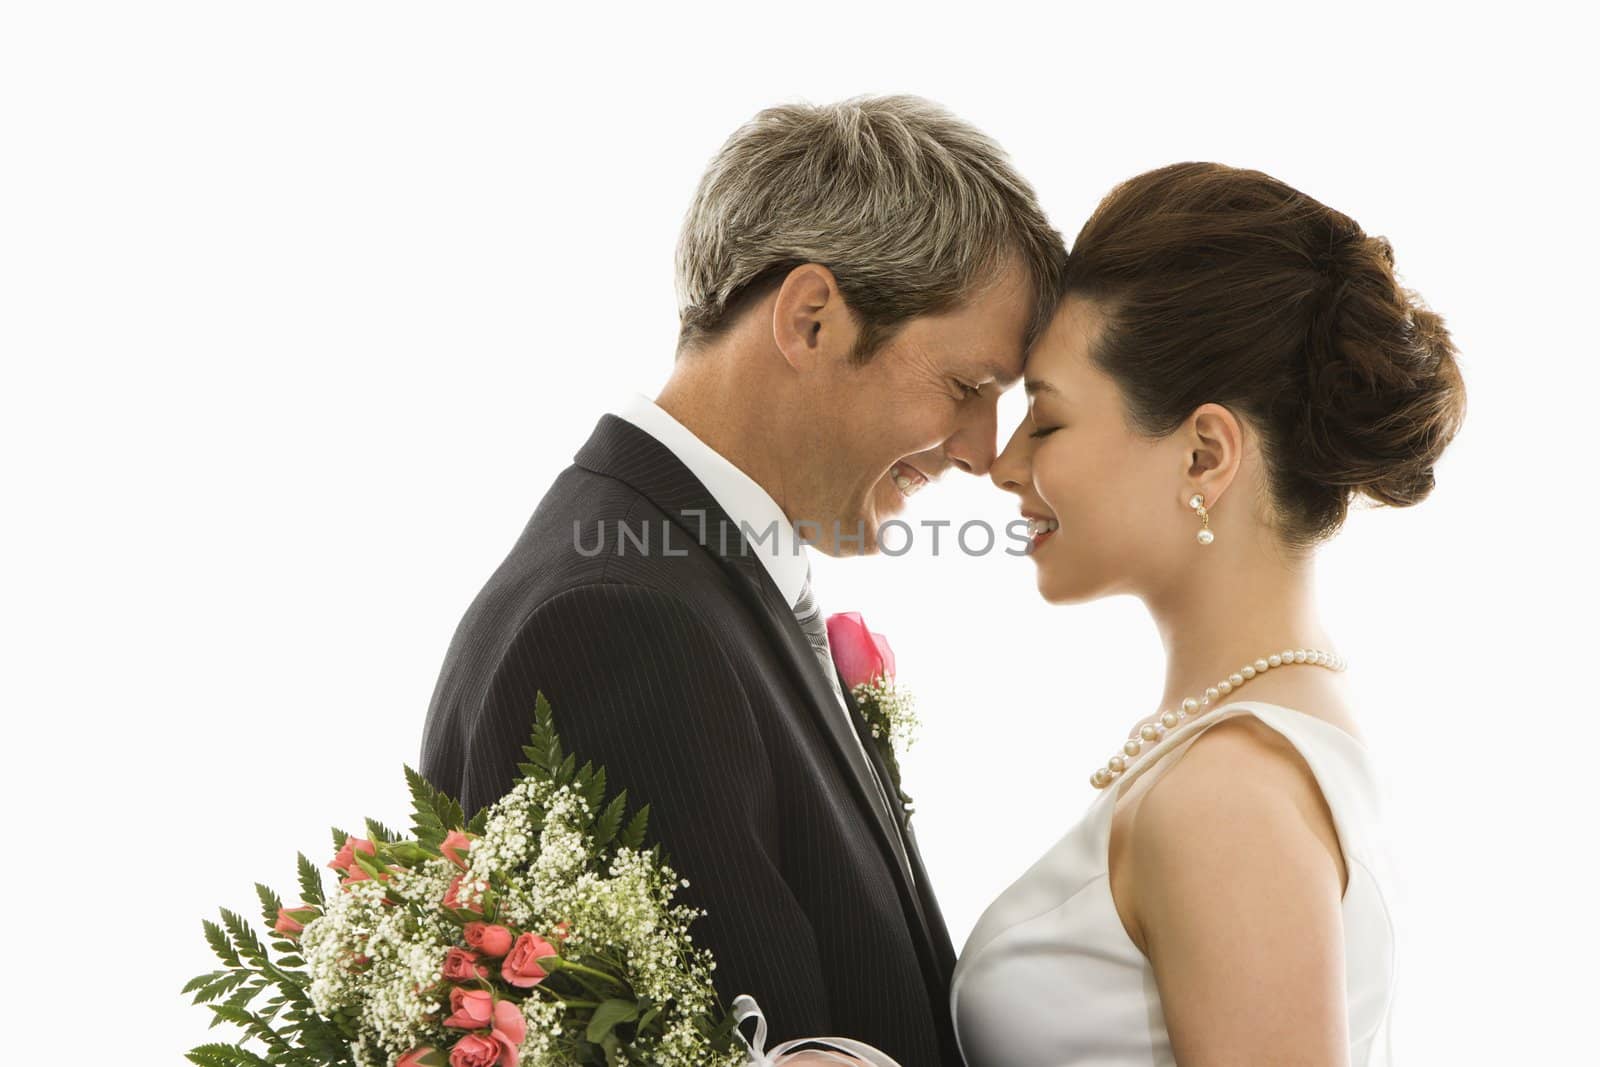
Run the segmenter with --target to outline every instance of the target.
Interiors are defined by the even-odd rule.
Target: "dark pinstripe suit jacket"
[[[438,787],[456,796],[469,813],[501,797],[514,781],[537,690],[548,696],[568,750],[607,769],[609,781],[652,807],[652,833],[691,886],[680,899],[708,912],[695,935],[717,958],[716,985],[726,1004],[740,992],[756,996],[772,1025],[773,1042],[799,1036],[845,1035],[875,1045],[908,1067],[961,1066],[947,1005],[954,951],[902,813],[885,810],[860,751],[795,618],[759,559],[708,491],[664,445],[623,419],[607,414],[540,503],[519,540],[466,612],[450,645],[428,712],[420,770]]]

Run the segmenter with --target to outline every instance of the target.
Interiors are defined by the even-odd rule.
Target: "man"
[[[550,700],[566,745],[652,809],[652,833],[690,884],[681,899],[708,912],[694,934],[716,956],[719,994],[755,996],[771,1023],[773,1041],[835,1033],[873,1044],[906,1065],[960,1064],[947,1006],[954,952],[900,804],[889,802],[886,772],[832,666],[803,541],[835,555],[876,552],[878,528],[912,493],[950,468],[984,476],[995,456],[997,394],[1020,376],[1025,349],[1052,312],[1065,250],[1028,189],[990,139],[928,102],[905,96],[766,110],[734,134],[710,165],[687,216],[676,256],[682,327],[672,376],[654,403],[642,397],[605,417],[547,493],[511,552],[467,611],[445,660],[427,719],[421,770],[471,811],[500,798],[513,781],[538,691]]]

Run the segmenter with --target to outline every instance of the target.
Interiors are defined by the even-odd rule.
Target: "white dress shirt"
[[[649,398],[635,392],[612,407],[611,413],[642,429],[671,451],[706,488],[733,522],[761,534],[761,541],[750,545],[793,611],[810,576],[809,548],[800,541],[792,524],[776,501],[749,475],[719,453]],[[870,761],[843,696],[836,671],[828,665],[822,667],[825,677],[874,782],[885,810],[893,813],[888,790]],[[819,661],[830,657],[824,632]],[[767,541],[764,532],[775,524],[777,537]]]
[[[751,477],[711,447],[648,397],[635,393],[613,407],[611,412],[646,432],[670,450],[704,486],[736,525],[746,526],[763,536],[759,543],[753,538],[750,546],[791,608],[797,603],[809,571],[809,549],[797,538],[793,525],[776,501]],[[765,532],[774,525],[778,534],[774,540],[764,539]]]

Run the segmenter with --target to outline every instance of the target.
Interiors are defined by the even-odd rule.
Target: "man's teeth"
[[[1060,527],[1056,519],[1029,518],[1027,528],[1028,536],[1033,537],[1045,533],[1052,532]]]
[[[926,483],[926,479],[917,472],[899,464],[895,464],[890,471],[890,475],[895,485],[903,495],[909,497],[922,488]]]

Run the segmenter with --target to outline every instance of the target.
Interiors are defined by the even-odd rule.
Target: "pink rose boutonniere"
[[[889,773],[891,786],[898,796],[906,817],[913,811],[912,799],[902,788],[898,753],[909,749],[914,743],[918,721],[910,694],[897,686],[895,679],[895,657],[886,637],[870,631],[858,612],[831,613],[826,622],[829,643],[836,668],[854,700]]]

